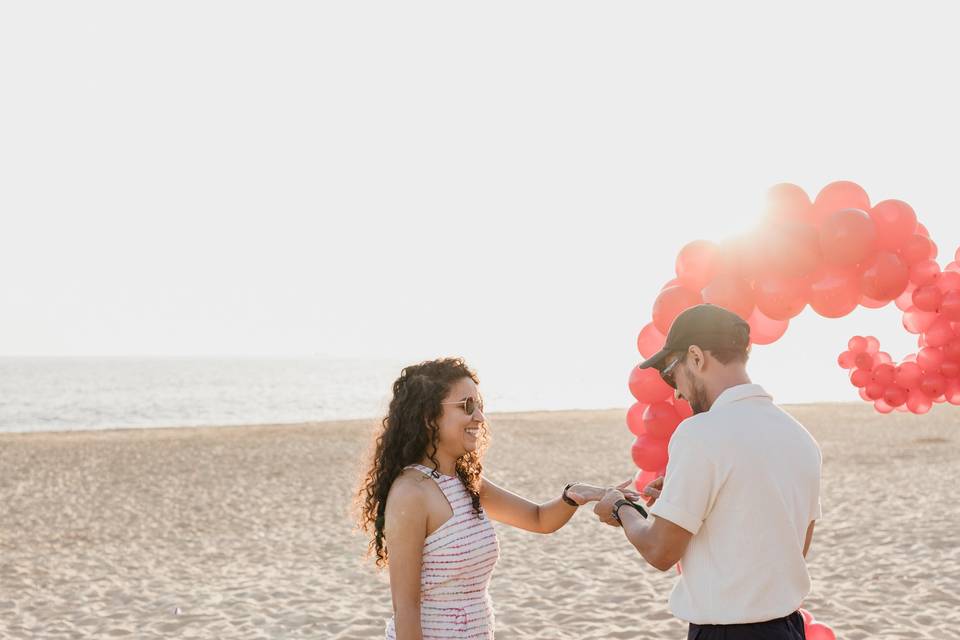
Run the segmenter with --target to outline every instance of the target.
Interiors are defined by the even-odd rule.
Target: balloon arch
[[[684,246],[676,259],[676,278],[665,284],[653,304],[651,321],[640,330],[636,346],[645,359],[660,350],[673,319],[686,308],[705,302],[728,308],[749,322],[752,344],[769,345],[785,334],[790,322],[808,305],[823,317],[840,318],[859,307],[880,308],[892,302],[903,312],[903,328],[918,336],[918,351],[896,364],[874,336],[854,336],[837,360],[862,398],[884,415],[895,410],[924,414],[937,402],[960,403],[960,248],[945,269],[936,262],[938,248],[907,202],[886,199],[871,206],[867,193],[854,182],[841,181],[828,184],[812,202],[800,186],[784,183],[770,188],[765,216],[759,228],[721,244],[698,240]],[[638,470],[634,484],[640,489],[665,471],[669,439],[682,420],[693,414],[689,405],[673,395],[656,370],[633,368],[628,385],[636,403],[627,411],[627,426],[636,437],[631,453]],[[809,638],[832,638],[834,633],[805,613]]]

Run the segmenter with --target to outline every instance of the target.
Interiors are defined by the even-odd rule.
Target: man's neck
[[[710,384],[706,386],[708,405],[711,408],[718,397],[726,390],[733,387],[745,384],[751,384],[752,382],[744,369],[732,370],[719,377]]]

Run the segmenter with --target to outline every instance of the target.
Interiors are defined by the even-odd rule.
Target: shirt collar
[[[758,384],[742,384],[725,389],[715,400],[711,409],[738,401],[749,398],[765,398],[772,401],[773,398]]]

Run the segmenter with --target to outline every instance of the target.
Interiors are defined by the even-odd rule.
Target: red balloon
[[[836,640],[836,636],[832,629],[826,625],[818,622],[813,622],[806,628],[805,633],[806,640]]]
[[[920,365],[915,362],[905,361],[896,367],[895,381],[896,386],[905,389],[913,389],[918,387],[923,374]]]
[[[944,317],[938,317],[924,332],[924,336],[926,343],[929,347],[941,347],[946,345],[957,336],[952,325],[948,319]]]
[[[942,291],[935,284],[931,285],[920,286],[913,291],[912,297],[913,305],[921,311],[934,312],[938,311],[943,297]]]
[[[936,398],[944,393],[946,386],[947,379],[939,373],[933,372],[927,372],[921,380],[920,385],[920,390],[930,399]]]
[[[644,435],[645,431],[643,421],[643,414],[648,405],[644,403],[636,402],[628,410],[626,417],[626,422],[629,430],[636,436]]]
[[[957,378],[960,374],[960,363],[947,360],[942,363],[940,367],[940,373],[946,378]]]
[[[954,405],[960,405],[960,378],[952,378],[947,381],[944,394],[947,402]]]
[[[918,222],[918,224],[915,233],[923,236],[929,238],[930,236],[929,232],[923,224]]]
[[[862,295],[859,301],[859,305],[865,308],[876,309],[882,308],[886,306],[890,303],[890,300],[883,301],[870,298],[866,295]]]
[[[876,361],[879,363],[891,363],[893,362],[892,358],[889,353],[880,351],[876,352]]]
[[[859,185],[848,181],[836,181],[824,187],[816,197],[813,208],[813,217],[815,222],[822,222],[827,216],[841,209],[858,209],[866,211],[870,209],[870,203],[868,195]]]
[[[876,337],[872,336],[867,336],[865,337],[867,344],[867,351],[875,354],[879,352],[880,345],[879,341]]]
[[[933,259],[936,254],[936,248],[932,241],[921,235],[915,234],[908,238],[906,243],[902,246],[898,253],[905,264],[912,266],[920,262]]]
[[[641,369],[635,366],[630,373],[629,386],[632,395],[640,402],[648,404],[667,400],[674,394],[674,390],[661,379],[658,371],[653,368]]]
[[[850,380],[853,385],[858,388],[863,388],[872,382],[872,375],[870,370],[857,368],[859,369],[853,370],[850,376]]]
[[[696,240],[685,245],[678,254],[675,266],[676,273],[682,285],[693,291],[698,291],[715,277],[719,264],[719,247],[714,243],[704,240]],[[660,330],[666,334],[665,329]]]
[[[917,362],[921,367],[925,373],[935,372],[939,371],[941,366],[945,360],[944,352],[940,349],[931,347],[925,347],[918,352],[917,357]]]
[[[789,325],[789,320],[775,320],[768,317],[756,308],[747,320],[750,327],[750,340],[751,344],[766,345],[774,342],[784,335]]]
[[[808,275],[820,266],[822,261],[820,238],[820,234],[814,226],[799,222],[786,222],[773,225],[764,229],[761,234],[763,255],[773,275],[789,278],[802,277]]]
[[[764,252],[765,241],[761,233],[757,231],[739,235],[725,241],[720,246],[719,272],[737,276],[749,282],[753,282],[761,275],[769,271]]]
[[[897,408],[905,403],[907,398],[907,392],[903,389],[897,386],[892,386],[887,388],[882,399],[884,403],[893,408]]]
[[[875,248],[876,234],[873,222],[865,212],[857,209],[845,209],[831,214],[823,221],[820,233],[820,244],[825,264],[841,267],[851,267],[867,260]]]
[[[703,301],[722,307],[736,314],[745,320],[749,318],[755,306],[753,292],[749,284],[745,281],[734,276],[726,275],[720,275],[707,285],[702,292]]]
[[[904,314],[903,319],[903,325],[908,332],[916,334],[925,333],[938,318],[937,314],[933,312],[923,311],[911,306]]]
[[[676,397],[673,401],[674,406],[679,416],[684,420],[692,416],[693,412],[691,407],[687,401],[683,399],[676,399]]]
[[[797,278],[784,278],[770,275],[762,278],[756,282],[754,292],[756,307],[766,316],[775,320],[788,320],[798,315],[806,306],[810,293],[810,286],[807,281]]]
[[[855,359],[858,354],[851,351],[843,351],[838,358],[838,363],[841,368],[846,369],[852,369],[856,366]]]
[[[909,282],[909,270],[896,254],[884,252],[876,255],[874,259],[867,264],[861,280],[861,287],[863,294],[876,301],[889,301],[895,299],[904,292]]]
[[[864,388],[864,392],[868,400],[874,401],[882,398],[886,387],[875,382],[868,382]]]
[[[867,338],[863,336],[853,336],[848,342],[848,349],[855,354],[858,354],[867,351],[868,343]]]
[[[809,220],[811,216],[811,208],[812,204],[809,197],[803,189],[796,185],[788,183],[781,183],[769,188],[767,195],[767,206],[766,210],[768,218],[775,220]]]
[[[859,284],[859,276],[855,271],[838,269],[829,269],[818,272],[811,283],[810,306],[821,316],[832,318],[838,318],[847,315],[854,310],[859,302],[861,294]]]
[[[654,470],[649,471],[645,470],[638,470],[638,471],[634,479],[634,486],[638,492],[642,493],[646,487],[648,485],[661,475],[658,471]]]
[[[649,358],[660,350],[665,343],[666,338],[651,322],[644,326],[639,335],[637,342],[638,350],[644,358]]]
[[[872,370],[874,363],[874,355],[864,351],[865,352],[858,353],[855,358],[855,364],[858,369]]]
[[[674,286],[682,286],[682,284],[678,278],[673,278],[666,283],[661,287],[661,291],[667,288]]]
[[[675,286],[667,288],[660,292],[654,303],[653,312],[653,323],[658,331],[663,335],[667,334],[674,319],[683,311],[703,302],[701,294],[681,286]]]
[[[929,412],[932,407],[932,401],[920,388],[909,391],[906,403],[908,410],[912,413],[919,415]]]
[[[943,352],[946,360],[960,363],[960,339],[956,339],[943,346]]]
[[[941,271],[939,264],[936,261],[927,259],[928,260],[922,260],[914,264],[909,267],[910,279],[910,283],[918,287],[921,286],[935,284],[939,278]]]
[[[906,241],[915,231],[917,224],[916,212],[907,203],[897,200],[886,200],[876,204],[870,209],[869,214],[875,225],[877,234],[877,245],[880,250],[895,251],[904,245]]]
[[[884,387],[887,387],[894,384],[896,373],[896,367],[890,363],[880,363],[873,369],[872,374],[873,381]]]
[[[951,291],[942,297],[939,308],[941,315],[951,321],[955,322],[960,321],[960,291]]]
[[[659,469],[666,466],[668,458],[668,440],[653,438],[648,435],[644,435],[637,438],[634,443],[631,450],[632,457],[637,467],[644,469]]]
[[[960,273],[960,263],[953,261],[948,264],[944,269],[944,271],[949,271],[956,272]]]
[[[647,407],[643,415],[643,422],[646,433],[655,438],[664,439],[669,439],[682,419],[672,404],[667,402],[659,402],[651,404]]]
[[[798,610],[801,615],[804,621],[804,627],[814,622],[814,616],[808,611],[802,608]]]

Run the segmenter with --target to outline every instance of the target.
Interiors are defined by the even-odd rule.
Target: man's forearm
[[[659,553],[659,546],[652,533],[652,524],[644,518],[633,508],[621,508],[619,513],[622,528],[628,540],[638,551],[647,562],[659,570],[664,571],[670,567],[662,568],[664,562]]]

